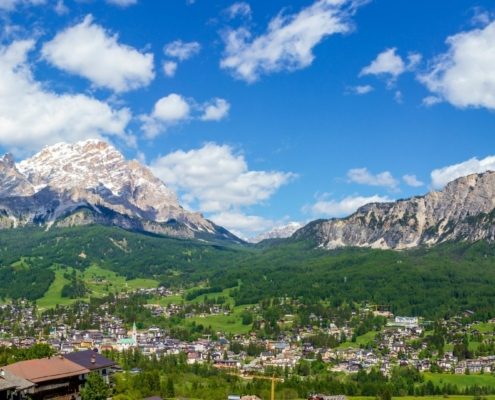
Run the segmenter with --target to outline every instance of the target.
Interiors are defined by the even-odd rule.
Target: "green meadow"
[[[141,288],[154,288],[158,286],[158,281],[151,279],[145,279],[143,278],[128,280],[124,277],[117,274],[115,272],[104,269],[96,265],[92,265],[82,272],[77,271],[78,277],[82,279],[90,292],[87,298],[81,300],[88,300],[89,296],[96,297],[102,297],[112,293],[118,293],[135,290]],[[55,278],[47,291],[42,298],[37,300],[37,304],[40,309],[45,309],[52,308],[58,305],[68,305],[73,303],[78,300],[62,297],[62,288],[70,282],[63,275],[68,272],[72,274],[73,268],[52,267],[55,274]]]
[[[429,380],[436,385],[452,384],[456,385],[460,388],[464,388],[468,386],[478,385],[479,386],[487,386],[491,387],[495,389],[495,376],[488,374],[476,374],[466,375],[450,374],[428,373],[424,373],[425,382]]]

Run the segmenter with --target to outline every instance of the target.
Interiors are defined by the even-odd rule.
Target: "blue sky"
[[[184,206],[199,211],[242,236],[252,236],[285,222],[344,216],[368,201],[386,201],[424,193],[462,175],[495,168],[494,148],[495,67],[495,7],[490,1],[303,0],[239,1],[175,0],[0,0],[0,147],[21,159],[48,145],[61,141],[73,142],[97,136],[111,142],[130,158],[139,158],[180,195]]]

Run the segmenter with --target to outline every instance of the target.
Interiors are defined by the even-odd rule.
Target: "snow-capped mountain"
[[[65,226],[99,223],[120,226],[124,228],[159,233],[181,237],[217,238],[238,241],[236,237],[197,213],[190,212],[181,207],[175,193],[170,189],[147,168],[135,160],[129,161],[111,145],[99,140],[90,140],[73,144],[62,143],[47,147],[33,157],[16,164],[9,153],[0,160],[0,228],[9,228],[28,225]]]
[[[254,243],[258,243],[264,240],[271,239],[282,239],[291,237],[295,232],[304,226],[302,223],[296,222],[290,222],[282,226],[276,227],[255,237],[250,239],[249,242]]]

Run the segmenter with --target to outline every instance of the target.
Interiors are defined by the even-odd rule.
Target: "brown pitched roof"
[[[35,383],[42,383],[48,381],[64,378],[77,376],[83,374],[87,374],[91,371],[62,357],[53,357],[49,358],[39,359],[24,361],[6,366],[4,370]]]

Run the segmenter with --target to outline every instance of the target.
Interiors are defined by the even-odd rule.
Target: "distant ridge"
[[[299,230],[293,235],[293,239],[309,239],[315,241],[320,248],[331,249],[350,246],[384,249],[405,249],[425,245],[433,245],[449,241],[465,241],[474,242],[480,240],[495,241],[495,172],[490,171],[479,174],[474,174],[456,179],[448,184],[440,191],[433,191],[425,195],[387,203],[371,203],[360,208],[353,214],[346,218],[314,221]]]

